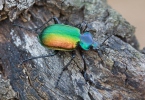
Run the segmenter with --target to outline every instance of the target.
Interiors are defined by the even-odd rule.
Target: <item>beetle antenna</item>
[[[106,41],[107,40],[111,37],[112,37],[116,30],[117,33],[118,31],[117,30],[117,26],[116,26],[113,28],[115,29],[111,31],[111,35],[107,37],[101,45],[100,48]]]
[[[104,42],[101,43],[100,48],[106,41],[107,40],[114,35],[112,33],[111,35],[107,37],[104,41]]]

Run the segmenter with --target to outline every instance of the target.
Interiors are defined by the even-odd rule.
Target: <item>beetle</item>
[[[57,54],[58,51],[74,51],[78,46],[82,48],[84,50],[90,50],[88,49],[93,48],[93,50],[97,51],[99,56],[103,62],[101,55],[99,51],[100,47],[110,36],[104,40],[104,41],[100,46],[98,42],[94,41],[92,36],[90,32],[88,31],[84,31],[82,34],[79,28],[68,25],[63,24],[55,17],[53,17],[50,19],[45,23],[41,26],[35,29],[36,32],[46,24],[50,21],[53,20],[54,20],[55,24],[51,25],[48,26],[43,29],[42,32],[38,33],[38,38],[41,44],[46,47],[52,49],[56,51],[54,54],[44,55],[46,56],[40,56],[29,58],[25,60],[23,60],[20,64],[20,65],[24,62],[28,61],[29,60],[40,58],[53,56]],[[60,78],[63,72],[69,65],[74,58],[75,56],[75,54],[72,54],[71,60],[66,64],[62,70],[58,79],[57,84],[58,84]],[[26,28],[22,26],[15,24],[12,25],[18,26],[27,30],[32,30],[27,28]]]

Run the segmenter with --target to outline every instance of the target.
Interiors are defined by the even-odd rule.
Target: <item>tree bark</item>
[[[31,0],[25,1],[21,0],[17,1],[9,0],[5,0],[5,2],[2,0],[0,7],[1,20],[0,25],[0,94],[0,98],[3,100],[13,99],[24,100],[134,100],[136,99],[141,100],[145,100],[145,55],[141,53],[138,50],[139,45],[134,34],[135,28],[126,21],[120,14],[115,11],[107,4],[106,0],[85,0],[87,1],[79,0],[55,0],[35,1]],[[33,57],[43,55],[47,55],[53,53],[53,50],[44,47],[40,44],[34,31],[29,31],[19,27],[12,25],[12,22],[16,24],[21,25],[27,28],[33,29],[38,27],[42,25],[53,16],[56,16],[62,23],[74,26],[81,23],[86,22],[88,27],[87,26],[87,30],[91,32],[93,37],[95,41],[102,45],[99,50],[99,56],[96,51],[92,50],[85,51],[78,48],[75,49],[76,54],[75,58],[68,67],[63,73],[57,86],[56,85],[61,72],[64,66],[68,63],[71,58],[71,52],[61,51],[56,55],[52,57],[38,59],[32,60],[25,62],[20,66],[21,61]],[[55,23],[51,21],[46,26]],[[108,39],[105,41],[106,37]],[[83,57],[81,56],[83,53]]]

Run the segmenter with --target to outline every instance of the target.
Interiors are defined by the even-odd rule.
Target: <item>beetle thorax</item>
[[[81,34],[80,39],[80,43],[79,43],[82,49],[87,50],[91,49],[89,48],[92,47],[94,48],[92,49],[97,49],[99,46],[97,42],[93,41],[93,40],[92,36],[90,32],[86,32],[83,34]]]

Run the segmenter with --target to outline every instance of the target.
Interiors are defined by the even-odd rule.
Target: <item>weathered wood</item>
[[[30,0],[26,1],[26,2],[19,0],[19,4],[17,1],[10,3],[7,0],[5,7],[1,12],[5,12],[9,17],[9,19],[1,18],[0,27],[0,76],[1,74],[0,81],[0,97],[3,100],[11,99],[28,100],[42,100],[40,99],[49,100],[107,100],[111,99],[120,100],[141,99],[145,99],[145,55],[138,51],[138,43],[134,35],[134,27],[129,24],[125,19],[111,8],[107,4],[105,0],[89,0],[85,1],[79,0],[49,0],[44,2],[40,1],[35,3]],[[100,49],[102,53],[101,57],[105,64],[103,64],[96,51],[91,50],[87,51],[76,49],[76,57],[73,62],[69,65],[68,70],[65,70],[59,82],[57,87],[55,87],[60,73],[61,73],[62,69],[68,62],[71,58],[71,53],[61,51],[55,56],[47,58],[39,59],[34,60],[26,62],[21,66],[18,64],[23,60],[31,57],[53,53],[53,50],[50,50],[41,46],[37,38],[37,34],[32,31],[28,31],[26,30],[12,25],[11,20],[15,23],[31,29],[36,28],[40,26],[53,16],[58,17],[63,23],[75,26],[76,25],[84,21],[88,22],[88,26],[87,30],[90,30],[93,36],[95,41],[97,41],[101,44],[107,37],[113,34],[115,34],[108,39],[107,39]],[[85,64],[87,68],[85,75],[81,73],[84,69]],[[80,50],[84,55],[84,62],[80,54]],[[53,24],[52,20],[48,25]],[[8,84],[6,89],[4,84]]]

